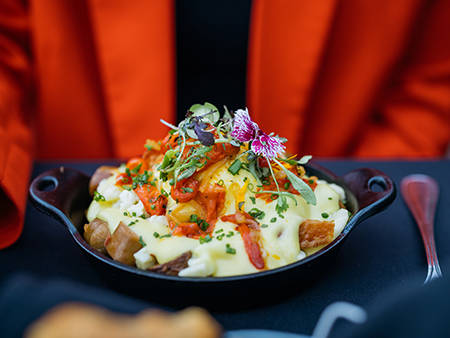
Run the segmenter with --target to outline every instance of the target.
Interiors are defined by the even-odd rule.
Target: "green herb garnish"
[[[228,242],[226,245],[226,253],[231,254],[236,254],[236,249],[232,248],[230,244]]]
[[[265,212],[257,208],[253,208],[247,213],[251,216],[256,219],[262,220],[265,216]]]
[[[228,171],[233,175],[239,174],[238,173],[242,166],[242,162],[238,159],[237,159],[229,166]]]
[[[143,240],[142,236],[139,236],[139,242],[144,248],[146,245],[146,244]]]
[[[209,234],[204,237],[199,237],[199,240],[200,244],[203,244],[211,241],[212,239],[210,235]]]
[[[104,201],[106,200],[104,196],[102,195],[97,191],[94,192],[94,197],[93,197],[95,201]]]
[[[228,238],[233,236],[234,234],[235,233],[231,230],[227,233],[226,237],[228,237]]]
[[[293,173],[284,167],[280,162],[275,159],[274,158],[275,163],[277,163],[285,173],[287,177],[291,183],[294,189],[298,191],[300,193],[307,203],[314,205],[316,205],[316,197],[310,186],[307,184]]]

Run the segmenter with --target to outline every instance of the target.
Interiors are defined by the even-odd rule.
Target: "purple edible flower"
[[[259,131],[258,135],[253,141],[251,145],[251,149],[255,154],[263,156],[269,159],[275,158],[285,150],[285,146],[282,144],[278,138],[268,135],[261,131]]]
[[[256,154],[271,159],[275,158],[285,150],[285,147],[278,138],[268,135],[262,131],[256,123],[251,120],[247,108],[246,110],[238,109],[235,114],[233,128],[231,136],[240,142],[248,142],[252,141],[251,150]]]
[[[233,128],[231,136],[240,142],[248,142],[252,140],[256,137],[257,133],[260,129],[256,123],[251,120],[247,108],[246,110],[238,109],[235,114]]]

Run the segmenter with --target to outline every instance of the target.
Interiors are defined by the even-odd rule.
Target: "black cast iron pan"
[[[186,277],[168,276],[142,270],[119,263],[90,247],[83,238],[83,226],[86,222],[85,213],[92,199],[88,192],[89,176],[73,169],[62,167],[44,172],[33,180],[29,189],[32,202],[38,209],[55,218],[66,227],[78,246],[96,263],[97,269],[107,283],[114,289],[133,296],[180,306],[195,304],[206,306],[210,308],[245,307],[280,299],[306,287],[310,282],[319,278],[322,273],[329,273],[338,249],[354,227],[363,220],[379,212],[392,203],[396,194],[395,185],[390,178],[378,170],[366,168],[357,169],[339,177],[319,165],[313,163],[305,167],[308,174],[342,186],[345,190],[347,199],[346,207],[352,212],[352,216],[342,232],[333,242],[314,254],[300,261],[282,267],[253,274],[224,277],[190,278]]]

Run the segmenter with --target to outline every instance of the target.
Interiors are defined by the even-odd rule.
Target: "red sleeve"
[[[29,102],[31,76],[28,47],[28,18],[22,1],[10,0],[2,0],[0,4],[0,215],[0,249],[9,246],[17,240],[22,231],[29,176],[32,160],[32,136],[30,114],[26,106]]]
[[[442,156],[445,152],[450,140],[450,1],[443,0],[430,2],[430,6],[424,9],[424,20],[418,24],[418,28],[411,42],[411,47],[405,57],[406,63],[378,108],[379,113],[376,121],[371,121],[354,155],[361,157],[431,157]]]

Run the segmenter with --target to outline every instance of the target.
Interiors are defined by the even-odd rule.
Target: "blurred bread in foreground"
[[[53,308],[30,326],[25,333],[24,338],[96,338],[101,337],[116,338],[137,338],[182,337],[215,338],[221,336],[221,328],[205,310],[193,307],[173,314],[158,310],[146,310],[135,315],[125,315],[114,313],[99,307],[78,303],[68,303]]]

